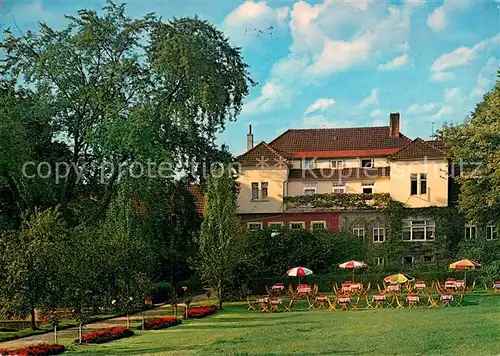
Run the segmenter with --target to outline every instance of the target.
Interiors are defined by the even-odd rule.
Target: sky
[[[361,0],[287,1],[177,0],[151,1],[130,0],[126,2],[128,16],[139,17],[153,11],[165,18],[197,15],[211,22],[226,34],[233,45],[240,47],[251,76],[258,84],[251,88],[238,121],[228,125],[218,138],[218,144],[227,143],[234,155],[245,152],[248,124],[252,125],[256,143],[271,140],[289,128],[309,128],[387,126],[390,112],[401,113],[401,132],[410,137],[430,138],[433,125],[436,130],[445,122],[460,122],[471,113],[484,94],[494,86],[500,61],[500,0],[433,0],[375,1]],[[0,0],[0,26],[35,31],[40,21],[61,29],[65,23],[64,14],[74,14],[81,8],[101,9],[105,2],[98,0]]]

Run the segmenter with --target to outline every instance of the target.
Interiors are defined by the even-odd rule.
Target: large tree
[[[231,282],[236,264],[240,262],[241,254],[240,234],[237,234],[238,226],[238,220],[236,214],[236,186],[233,178],[229,172],[225,170],[207,180],[206,197],[203,220],[201,231],[199,238],[199,259],[196,265],[200,272],[203,280],[218,293],[220,306],[221,310],[224,297],[224,289]]]
[[[462,124],[454,125],[445,125],[440,134],[441,138],[446,141],[449,154],[456,165],[461,166],[463,170],[457,180],[460,186],[458,205],[460,209],[470,221],[495,222],[500,221],[500,80],[497,80],[495,87],[489,92],[485,94],[482,101],[476,105],[474,112]]]
[[[28,32],[19,36],[7,31],[0,47],[7,54],[1,69],[5,78],[18,83],[18,88],[50,107],[50,123],[52,138],[67,145],[70,152],[67,163],[73,166],[68,175],[60,178],[57,200],[66,219],[95,222],[104,217],[114,194],[120,177],[119,170],[150,161],[157,167],[160,162],[176,164],[176,168],[162,169],[164,177],[171,180],[176,170],[183,169],[190,160],[200,161],[219,154],[214,139],[227,121],[235,120],[240,111],[251,81],[238,49],[231,46],[223,34],[208,23],[197,19],[184,18],[163,22],[151,14],[135,20],[126,16],[124,5],[117,5],[109,1],[102,15],[92,10],[80,10],[77,16],[68,16],[69,24],[63,30],[56,30],[45,24],[40,24],[38,32]],[[6,175],[18,175],[18,165],[13,168],[5,165]],[[84,170],[80,178],[74,167]]]

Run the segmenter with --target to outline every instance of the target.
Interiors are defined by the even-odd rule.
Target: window
[[[253,231],[262,229],[262,222],[248,222],[247,225],[248,230],[249,230]]]
[[[403,259],[403,264],[406,265],[412,265],[414,262],[414,257],[412,256],[404,256]]]
[[[338,181],[340,182],[333,182],[332,185],[332,192],[337,194],[341,194],[345,193],[345,184],[346,183]]]
[[[413,195],[417,195],[418,193],[418,175],[416,174],[411,174],[410,181],[411,179],[411,190],[410,194]]]
[[[427,194],[427,174],[422,174],[421,172],[420,177],[420,194]]]
[[[496,225],[488,225],[486,230],[487,232],[487,240],[495,240],[497,237],[497,232]]]
[[[380,266],[384,265],[385,261],[383,257],[375,257],[374,259],[374,263],[376,266]]]
[[[252,189],[252,200],[258,200],[259,198],[259,184],[255,182],[254,181],[251,185]]]
[[[326,221],[312,221],[311,224],[311,230],[314,231],[319,231],[326,230]]]
[[[302,160],[303,168],[304,169],[314,169],[316,165],[316,162],[314,158],[306,158]]]
[[[308,188],[304,188],[304,195],[312,195],[316,194],[316,188],[314,187],[306,187]]]
[[[433,241],[435,238],[435,222],[432,220],[420,220],[403,220],[403,241]]]
[[[339,169],[344,168],[344,160],[331,160],[330,163],[331,168],[334,169]]]
[[[289,230],[299,230],[304,229],[305,225],[306,224],[302,221],[300,222],[290,222],[289,228],[291,229]]]
[[[269,222],[268,225],[268,229],[277,230],[279,230],[283,228],[284,227],[284,223],[282,222]]]
[[[262,200],[266,200],[268,197],[268,182],[261,182],[260,185],[260,192],[259,189],[259,183],[257,182],[252,182],[251,186],[252,188],[252,200],[257,200],[261,199]]]
[[[433,257],[432,255],[427,255],[423,257],[423,262],[426,263],[432,263],[434,258]]]
[[[473,225],[469,224],[465,226],[465,239],[468,240],[476,240],[477,234],[477,229],[476,225]]]
[[[385,241],[385,225],[382,223],[377,222],[374,227],[373,230],[373,242],[376,243],[380,243]]]
[[[365,229],[363,224],[361,223],[355,223],[353,226],[353,234],[359,237],[363,238],[365,234]]]
[[[268,183],[266,182],[262,182],[261,185],[261,199],[267,199],[268,197]]]
[[[361,167],[364,168],[373,168],[374,166],[374,164],[373,159],[362,159],[361,162]]]
[[[373,190],[375,182],[363,182],[362,185],[362,192],[365,194],[373,194]]]

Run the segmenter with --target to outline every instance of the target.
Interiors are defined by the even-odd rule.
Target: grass
[[[434,309],[387,309],[351,311],[300,310],[289,313],[261,313],[247,310],[243,303],[228,304],[223,311],[201,320],[187,320],[183,324],[166,330],[139,332],[133,337],[95,346],[74,346],[68,354],[75,355],[271,355],[293,354],[298,355],[359,355],[363,354],[380,355],[455,355],[459,354],[490,355],[500,354],[500,296],[468,296],[462,308],[457,307]],[[70,339],[61,341],[69,343]]]

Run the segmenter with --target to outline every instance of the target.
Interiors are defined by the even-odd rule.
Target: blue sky
[[[432,121],[437,129],[444,122],[459,122],[474,109],[475,105],[494,84],[500,60],[500,2],[494,0],[378,1],[353,0],[293,1],[258,1],[202,0],[144,1],[127,1],[127,13],[132,16],[140,16],[153,11],[165,18],[196,15],[213,23],[227,34],[234,45],[241,46],[244,59],[250,66],[251,77],[259,83],[251,91],[238,122],[230,124],[219,138],[219,142],[229,144],[232,152],[238,154],[245,150],[248,124],[252,124],[256,142],[269,141],[288,128],[375,126],[388,125],[390,112],[400,111],[402,120],[401,131],[410,137],[430,138]],[[21,30],[35,30],[38,20],[58,28],[65,24],[62,14],[75,14],[79,8],[100,9],[105,1],[47,0],[0,0],[0,26],[14,28],[14,21]]]

